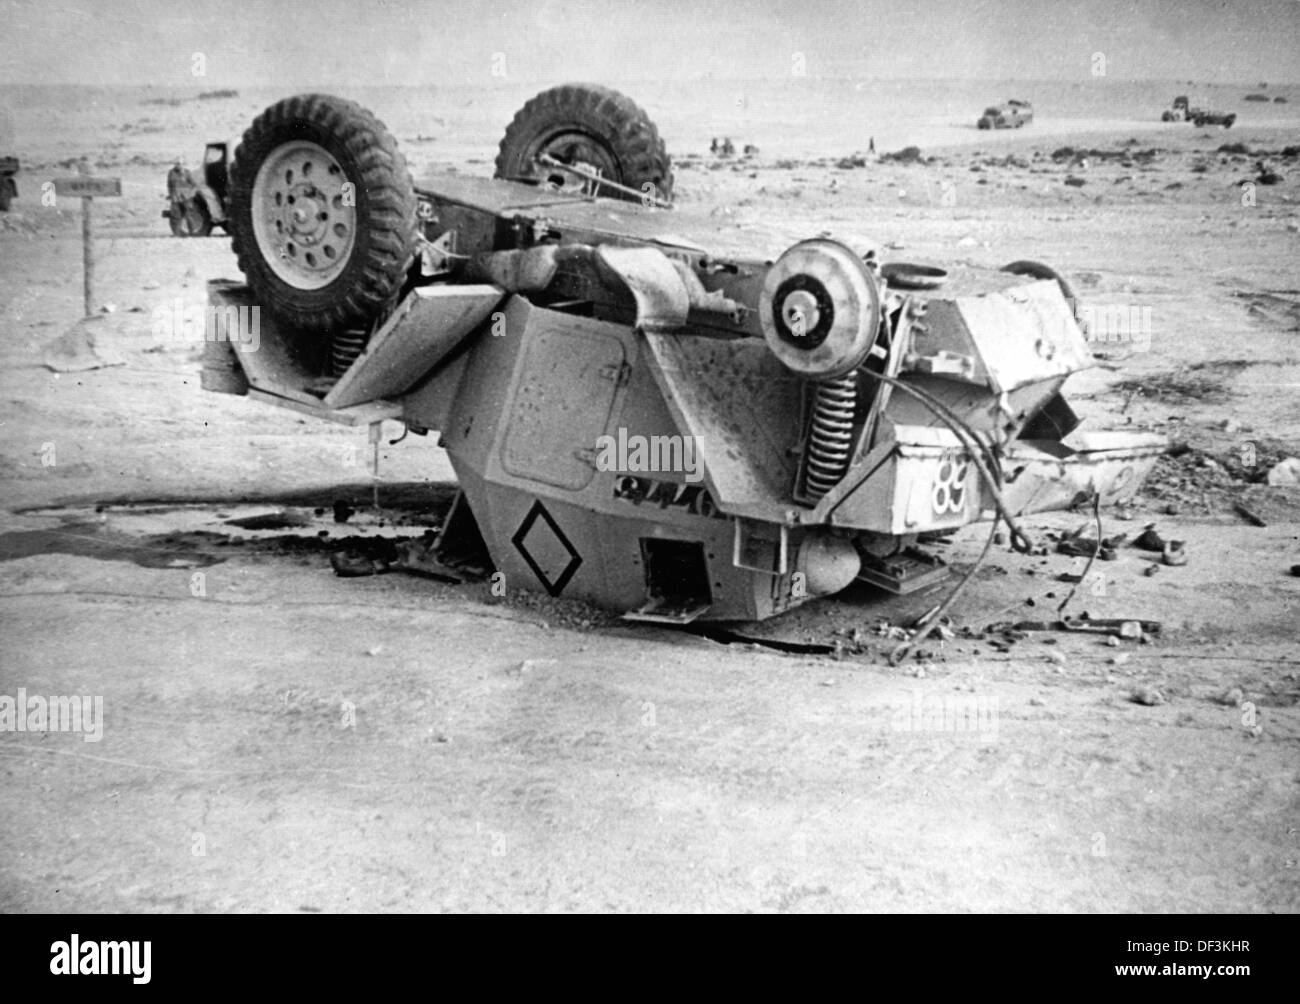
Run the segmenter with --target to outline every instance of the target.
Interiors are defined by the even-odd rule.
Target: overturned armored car
[[[447,173],[413,182],[392,137],[375,117],[351,102],[323,95],[291,97],[269,108],[246,131],[230,172],[230,226],[244,282],[216,281],[208,289],[219,323],[234,324],[242,307],[260,306],[264,315],[256,344],[218,332],[205,348],[204,386],[349,424],[397,420],[417,435],[437,431],[459,480],[459,493],[438,544],[453,550],[459,537],[481,537],[494,566],[518,586],[591,601],[647,620],[758,620],[864,580],[899,593],[931,579],[938,564],[923,546],[972,522],[1076,505],[1098,493],[1104,503],[1133,494],[1164,445],[1160,437],[1082,432],[1060,389],[1091,358],[1064,280],[1041,264],[1019,261],[1002,270],[942,269],[886,262],[827,236],[801,241],[769,261],[745,249],[754,239],[670,206],[673,178],[663,142],[643,111],[621,94],[595,86],[565,85],[527,102],[506,130],[492,180]]]

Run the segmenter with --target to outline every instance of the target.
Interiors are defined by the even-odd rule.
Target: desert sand
[[[1138,533],[1146,523],[1187,542],[1188,566],[1156,568],[1132,547],[1104,566],[1105,590],[1074,599],[1071,612],[1161,621],[1150,645],[1038,633],[1014,639],[981,631],[992,622],[1048,617],[1075,559],[997,551],[956,610],[959,632],[895,669],[884,662],[890,634],[942,594],[892,600],[864,587],[743,631],[738,641],[623,625],[604,610],[400,575],[346,581],[329,574],[328,551],[346,539],[418,534],[437,524],[454,487],[434,436],[382,447],[381,512],[371,511],[365,434],[198,389],[199,345],[152,331],[157,307],[204,302],[207,279],[238,276],[228,238],[172,239],[162,218],[165,171],[177,156],[195,166],[205,140],[232,139],[278,92],[214,97],[141,89],[0,88],[22,169],[14,212],[0,216],[0,625],[0,693],[102,694],[106,729],[98,744],[68,734],[0,734],[0,908],[8,911],[735,910],[1295,911],[1300,903],[1295,791],[1299,728],[1300,490],[1263,484],[1273,464],[1300,453],[1299,104],[1242,104],[1247,88],[1200,88],[1204,102],[1240,113],[1231,130],[1159,122],[1160,109],[1190,85],[1115,85],[1105,94],[1046,85],[757,85],[719,81],[702,88],[623,87],[655,116],[675,158],[678,202],[767,254],[825,230],[896,260],[995,266],[1030,257],[1061,269],[1086,305],[1149,310],[1149,338],[1095,341],[1096,364],[1066,388],[1089,427],[1163,431],[1175,445],[1132,506],[1101,513],[1106,533]],[[488,174],[503,124],[536,87],[351,91],[391,125],[415,171]],[[101,342],[122,364],[64,374],[42,366],[42,351],[82,314],[80,207],[41,204],[41,184],[84,159],[124,183],[124,198],[97,204]],[[997,702],[996,734],[900,728],[913,712],[957,699]],[[1034,100],[1040,117],[1023,131],[978,132],[978,111],[1010,96]],[[965,530],[944,556],[960,568],[976,555],[986,530]],[[1035,537],[1080,526],[1086,512],[1028,519]],[[759,152],[725,161],[708,154],[714,135]],[[919,159],[881,160],[866,151],[917,146]],[[1244,187],[1262,159],[1282,182]],[[348,525],[329,518],[338,498],[360,508]]]

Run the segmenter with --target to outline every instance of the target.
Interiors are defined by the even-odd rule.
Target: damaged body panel
[[[1156,437],[1084,434],[1061,392],[1069,376],[1091,364],[1087,343],[1058,281],[1002,271],[928,269],[923,289],[892,279],[872,255],[825,238],[802,242],[771,258],[755,257],[744,236],[676,211],[506,180],[445,176],[417,182],[419,252],[405,289],[367,331],[306,331],[273,317],[264,320],[256,353],[232,339],[228,351],[205,354],[209,366],[230,366],[230,352],[258,398],[337,421],[398,418],[414,433],[438,432],[461,486],[461,510],[475,522],[492,562],[512,586],[587,600],[647,621],[758,620],[843,589],[859,578],[901,592],[942,573],[917,543],[971,523],[1134,494],[1164,444]],[[254,302],[250,288],[212,282],[212,305],[225,309]]]

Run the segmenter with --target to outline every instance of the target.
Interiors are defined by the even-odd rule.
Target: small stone
[[[521,675],[526,674],[537,668],[554,664],[557,661],[553,659],[527,659],[520,663],[515,671]]]
[[[1119,647],[1121,643],[1120,638],[1114,635],[1109,635],[1106,640],[1106,644],[1111,647]]]
[[[366,650],[366,655],[373,657],[378,656],[383,650],[383,645],[376,645]]]
[[[1130,657],[1129,653],[1125,652],[1116,655],[1111,658],[1110,664],[1115,665],[1123,665],[1127,663]]]
[[[1143,633],[1141,623],[1137,621],[1125,621],[1121,624],[1120,631],[1120,638],[1136,640],[1140,639]]]
[[[1164,703],[1165,699],[1161,692],[1153,688],[1144,686],[1136,688],[1131,694],[1129,698],[1131,702],[1146,706],[1156,706]]]
[[[1216,701],[1220,704],[1225,706],[1234,707],[1238,706],[1244,701],[1244,691],[1239,687],[1234,687],[1217,696]]]
[[[1300,458],[1290,457],[1283,460],[1268,471],[1267,482],[1270,486],[1293,486],[1300,485]]]
[[[1167,503],[1164,508],[1164,514],[1174,516],[1180,514],[1180,509],[1178,505],[1174,503]]]

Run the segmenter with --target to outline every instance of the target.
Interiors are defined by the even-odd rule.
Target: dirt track
[[[0,374],[0,471],[6,496],[0,540],[0,693],[103,695],[104,740],[56,734],[0,734],[0,907],[7,910],[1142,910],[1294,911],[1300,903],[1297,783],[1300,580],[1285,574],[1300,558],[1300,505],[1286,492],[1268,494],[1269,527],[1250,526],[1231,510],[1246,482],[1213,491],[1207,457],[1223,468],[1249,442],[1266,457],[1300,452],[1294,274],[1300,165],[1247,212],[1231,182],[1242,165],[1211,153],[1224,137],[1166,133],[1157,177],[1096,163],[1084,189],[1062,187],[1067,165],[986,167],[993,191],[969,187],[970,153],[931,166],[754,168],[756,172],[683,168],[678,190],[698,209],[785,240],[829,228],[875,237],[898,259],[993,264],[1028,257],[1057,264],[1092,302],[1150,304],[1155,323],[1150,352],[1100,345],[1103,365],[1073,381],[1071,398],[1092,424],[1157,428],[1192,446],[1191,463],[1167,463],[1126,522],[1104,513],[1108,534],[1151,522],[1189,542],[1191,564],[1149,576],[1131,548],[1107,568],[1107,594],[1075,599],[1074,611],[1162,620],[1165,632],[1153,645],[1034,635],[1004,650],[961,637],[896,670],[881,663],[876,624],[902,607],[822,604],[763,635],[841,648],[842,657],[797,655],[618,625],[582,608],[406,577],[333,578],[322,547],[207,528],[245,499],[271,510],[367,496],[365,436],[197,389],[197,345],[159,342],[147,328],[152,309],[178,296],[202,301],[204,279],[235,272],[227,241],[166,240],[156,203],[127,202],[107,226],[125,236],[105,240],[100,290],[119,309],[104,321],[127,365],[60,377],[39,365],[40,349],[80,312],[76,214],[31,208],[0,237],[3,370]],[[1002,551],[958,610],[963,624],[1047,617],[1071,558],[1028,559]],[[408,518],[446,498],[450,469],[429,439],[385,448],[386,494]],[[975,734],[944,725],[947,710],[995,712]],[[920,199],[946,177],[962,178],[956,207]],[[1057,144],[1020,136],[996,149],[1048,154]],[[962,535],[950,558],[968,561],[985,531]],[[1078,526],[1084,515],[1030,521],[1033,532]],[[1232,135],[1276,150],[1285,137]],[[1162,694],[1153,707],[1129,699],[1143,688]],[[1152,392],[1112,392],[1126,378]]]

